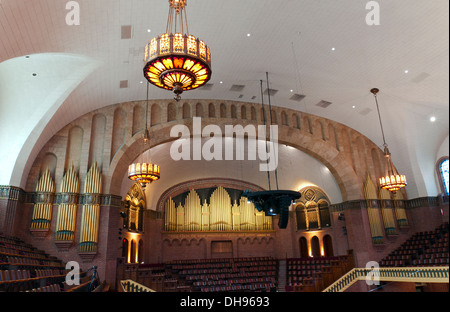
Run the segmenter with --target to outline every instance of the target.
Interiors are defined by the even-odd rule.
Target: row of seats
[[[0,282],[6,282],[17,281],[28,280],[32,279],[30,272],[31,271],[25,270],[0,270]]]
[[[206,286],[231,285],[240,285],[258,283],[264,283],[266,282],[275,283],[275,278],[266,277],[264,278],[260,277],[258,278],[247,278],[235,279],[221,280],[215,281],[217,280],[200,281],[194,282],[193,286]]]
[[[31,290],[27,290],[26,292],[46,292],[57,293],[62,291],[60,284],[53,284],[51,285],[38,288],[35,288]]]
[[[392,252],[386,257],[381,260],[380,266],[385,267],[421,266],[440,266],[449,264],[449,253],[448,244],[449,224],[445,223],[432,231],[425,231],[416,233],[398,248]]]
[[[219,274],[212,274],[192,275],[188,275],[186,276],[186,280],[191,281],[202,281],[215,280],[215,281],[231,279],[236,278],[255,277],[262,276],[260,277],[267,276],[276,276],[276,271],[268,271],[264,272],[247,272]]]
[[[270,291],[275,287],[275,283],[257,283],[255,284],[239,285],[223,286],[219,286],[203,287],[200,292],[258,292],[256,291],[266,292]]]
[[[242,267],[259,266],[257,267],[266,266],[274,266],[278,263],[274,260],[249,261],[243,261],[238,260],[238,261],[217,262],[209,263],[204,263],[206,262],[195,264],[175,264],[175,265],[168,263],[172,270],[177,270],[181,269],[186,270],[198,269],[229,268]]]
[[[6,260],[5,264],[15,265],[28,266],[40,266],[57,267],[61,267],[63,266],[61,262],[53,260],[54,259],[39,259],[31,258],[20,256],[6,256]]]
[[[295,258],[287,259],[286,264],[287,271],[286,278],[286,284],[287,288],[291,288],[298,285],[303,285],[305,281],[309,281],[312,278],[320,278],[322,273],[322,268],[329,266],[334,262],[339,261],[339,257],[321,257],[319,258]]]
[[[59,292],[64,290],[59,286],[64,284],[66,271],[62,261],[50,256],[43,251],[41,251],[31,245],[24,242],[18,238],[14,237],[10,237],[0,233],[0,292]]]
[[[278,261],[271,257],[246,257],[248,258],[187,260],[171,261],[166,264],[167,271],[177,277],[181,284],[190,285],[192,291],[265,291],[275,284],[277,273],[277,269]]]
[[[46,256],[45,253],[41,252],[28,251],[19,249],[17,248],[10,247],[9,245],[4,245],[2,246],[0,242],[0,253],[2,253],[8,255],[16,255],[25,256],[33,258],[43,259],[47,257]]]

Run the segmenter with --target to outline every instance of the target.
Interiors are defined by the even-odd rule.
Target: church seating
[[[167,276],[172,276],[177,281],[178,285],[172,287],[178,291],[187,291],[189,285],[190,290],[196,292],[247,292],[268,291],[276,285],[277,275],[278,261],[270,257],[250,257],[243,258],[180,260],[172,261],[165,264]]]
[[[380,266],[385,267],[426,266],[449,266],[449,242],[448,238],[449,232],[449,223],[445,223],[435,229],[430,231],[417,232],[404,243],[381,261]]]
[[[291,258],[287,259],[286,266],[287,273],[286,276],[286,291],[293,291],[300,286],[309,286],[305,288],[307,289],[314,283],[314,280],[318,280],[322,278],[323,268],[339,263],[340,259],[339,257],[321,257],[317,258]]]
[[[0,233],[0,292],[58,292],[65,291],[64,284],[67,272],[62,261],[45,253],[44,251],[39,250],[31,245],[24,242],[18,238],[7,236]]]

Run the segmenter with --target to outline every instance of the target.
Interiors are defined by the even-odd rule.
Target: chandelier
[[[128,178],[133,181],[140,183],[141,187],[144,188],[149,184],[155,181],[160,179],[160,168],[158,165],[146,162],[143,159],[142,162],[132,163],[134,164],[129,165],[128,174]],[[145,127],[143,141],[143,153],[145,150],[145,146],[149,143],[150,139],[149,131],[147,127],[148,105],[148,93],[149,85],[147,82],[147,99],[145,117]]]
[[[178,102],[181,98],[180,95],[185,91],[196,89],[206,84],[211,79],[211,55],[210,50],[204,42],[189,34],[185,8],[187,4],[185,0],[169,0],[170,6],[167,24],[166,33],[158,37],[152,39],[145,49],[145,56],[144,60],[146,64],[144,68],[144,75],[150,83],[160,88],[173,91]]]
[[[383,138],[383,142],[385,162],[385,175],[379,179],[380,187],[388,190],[394,194],[399,190],[407,185],[406,179],[405,175],[399,174],[394,166],[391,158],[391,154],[388,148],[385,138],[379,107],[378,103],[377,96],[379,89],[375,88],[370,91],[374,94],[375,100],[377,107],[380,124]]]

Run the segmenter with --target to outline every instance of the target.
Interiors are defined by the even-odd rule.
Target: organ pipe
[[[101,193],[102,175],[95,161],[85,178],[84,193],[87,197],[88,204],[83,205],[79,252],[97,252],[100,208],[99,199],[95,200]]]
[[[60,241],[73,241],[74,237],[75,228],[76,220],[76,210],[77,206],[74,199],[69,200],[70,197],[79,192],[79,181],[73,165],[72,165],[64,177],[62,182],[61,189],[62,196],[63,200],[70,201],[59,205],[57,221],[56,235],[55,240]]]
[[[399,191],[395,193],[394,203],[396,218],[399,226],[409,226],[408,221],[403,200],[404,200],[403,194]]]
[[[367,203],[367,209],[372,237],[373,242],[377,244],[384,242],[384,237],[380,218],[379,213],[379,209],[377,201],[377,194],[375,186],[370,178],[369,174],[364,185],[364,190],[365,196]]]
[[[47,230],[50,228],[53,202],[53,195],[55,191],[55,185],[50,173],[50,169],[46,169],[39,180],[36,187],[36,191],[38,198],[42,197],[45,202],[37,202],[34,206],[32,217],[31,228],[33,230]]]
[[[231,205],[231,198],[227,191],[222,187],[218,187],[210,197],[210,206],[205,198],[203,205],[201,203],[200,198],[195,190],[190,191],[185,200],[184,207],[181,202],[176,205],[172,198],[168,199],[165,204],[165,230],[170,232],[183,231],[250,231],[273,230],[273,218],[257,211],[252,203],[249,203],[245,197],[242,197]]]
[[[389,190],[384,189],[380,189],[380,198],[382,201],[382,208],[381,208],[383,220],[384,225],[386,234],[390,235],[394,235],[398,233],[396,227],[393,213],[392,208],[388,205],[390,199],[391,199]]]

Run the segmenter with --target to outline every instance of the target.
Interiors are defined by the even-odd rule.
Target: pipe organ
[[[246,198],[240,196],[232,199],[226,189],[222,187],[215,188],[217,189],[202,190],[202,194],[212,194],[206,198],[200,198],[198,190],[191,189],[191,191],[177,198],[169,198],[165,204],[165,231],[173,232],[220,231],[261,231],[273,229],[271,216],[265,216],[264,212],[258,212],[252,203],[248,203]],[[243,192],[239,190],[236,194]]]
[[[57,220],[56,232],[55,241],[64,242],[70,243],[74,241],[74,236],[76,223],[77,205],[77,195],[79,191],[79,179],[75,170],[72,165],[66,173],[62,181],[61,190],[61,203],[59,204]]]
[[[373,244],[380,244],[384,243],[384,236],[379,212],[378,198],[376,189],[374,184],[368,175],[365,182],[364,186],[364,190],[365,196],[367,203],[367,209]]]
[[[99,220],[100,210],[100,199],[102,184],[102,175],[98,167],[96,162],[94,162],[86,177],[84,188],[84,194],[85,202],[83,206],[80,238],[79,251],[82,252],[96,252],[98,243]]]
[[[51,176],[50,170],[48,168],[42,175],[37,184],[36,189],[36,194],[37,198],[34,206],[31,223],[30,230],[32,233],[36,233],[41,232],[46,234],[50,228],[52,216],[52,211],[53,201],[55,190],[55,184]]]

